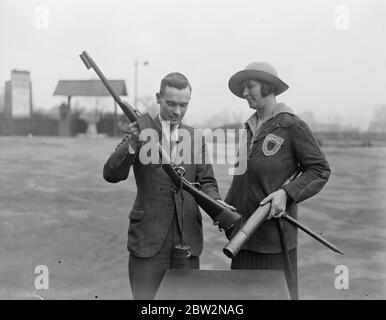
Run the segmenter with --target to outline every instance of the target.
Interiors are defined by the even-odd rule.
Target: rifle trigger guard
[[[201,184],[198,182],[193,182],[189,184],[197,188],[198,189],[202,188],[201,187]]]
[[[182,177],[185,175],[185,169],[181,166],[175,166],[174,169],[178,174],[181,178]]]

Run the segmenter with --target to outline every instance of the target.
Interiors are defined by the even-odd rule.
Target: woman
[[[232,261],[231,269],[269,269],[284,270],[285,262],[276,218],[281,217],[285,213],[297,219],[297,203],[309,198],[319,192],[328,180],[330,173],[330,169],[327,161],[306,123],[296,116],[290,108],[282,103],[277,103],[276,96],[282,93],[288,89],[288,85],[279,78],[274,68],[266,62],[255,62],[248,65],[245,70],[239,71],[230,78],[229,87],[232,92],[239,97],[247,100],[249,107],[256,111],[245,123],[246,133],[244,137],[246,142],[239,145],[248,147],[245,153],[239,150],[240,155],[246,154],[246,172],[241,175],[235,175],[225,201],[236,208],[241,215],[243,224],[258,207],[270,201],[271,206],[268,218],[250,238]],[[296,299],[298,295],[297,280],[297,228],[284,222],[284,236],[286,240],[293,277],[293,281],[289,281],[291,296]],[[284,185],[285,181],[295,173],[300,171],[301,175]]]

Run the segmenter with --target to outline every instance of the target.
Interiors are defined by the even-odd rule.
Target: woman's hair
[[[161,82],[159,94],[162,95],[164,92],[166,86],[175,88],[179,90],[180,90],[184,89],[188,87],[191,92],[192,90],[191,86],[187,78],[182,74],[177,72],[174,72],[167,75],[163,78]]]
[[[272,95],[276,96],[276,87],[273,85],[267,82],[258,80],[261,85],[261,94],[263,98],[269,95],[270,94],[274,94]]]

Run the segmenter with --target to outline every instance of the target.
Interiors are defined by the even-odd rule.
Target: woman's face
[[[261,84],[256,80],[246,80],[242,85],[243,93],[243,97],[247,100],[250,107],[250,108],[259,110],[263,108],[263,104],[262,102],[263,98],[261,94]]]

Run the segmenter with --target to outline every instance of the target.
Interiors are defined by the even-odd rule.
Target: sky
[[[278,97],[278,101],[286,103],[298,114],[310,109],[320,122],[340,121],[345,125],[353,125],[365,130],[372,118],[375,106],[386,102],[386,42],[384,36],[386,29],[386,1],[382,0],[323,0],[272,0],[268,1],[246,0],[231,1],[227,0],[115,0],[109,1],[71,0],[0,0],[0,89],[8,79],[12,69],[30,70],[31,74],[34,106],[41,109],[48,109],[63,102],[63,97],[52,97],[58,80],[83,79],[94,79],[97,75],[85,68],[78,56],[84,49],[90,54],[109,79],[125,79],[129,95],[126,99],[133,104],[134,76],[134,61],[149,61],[148,65],[140,65],[138,69],[138,95],[155,95],[159,88],[160,79],[174,70],[185,74],[191,82],[193,91],[190,106],[185,118],[192,123],[198,123],[217,115],[246,118],[251,112],[245,100],[235,97],[228,89],[228,79],[252,61],[266,61],[274,66],[282,80],[289,84],[290,89]],[[104,108],[112,108],[113,103],[109,102]]]

